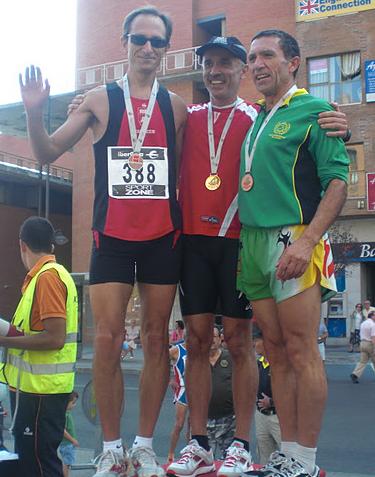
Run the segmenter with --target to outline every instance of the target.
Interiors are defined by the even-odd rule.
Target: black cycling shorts
[[[107,236],[100,233],[94,232],[90,269],[90,284],[116,282],[134,285],[135,280],[140,283],[155,284],[177,284],[180,278],[181,264],[181,239],[176,231],[157,239],[146,241],[127,241]]]
[[[236,289],[236,281],[239,241],[235,239],[197,235],[182,235],[183,249],[182,270],[180,286],[180,299],[181,311],[184,316],[207,313],[220,314],[227,317],[240,318],[251,318],[252,314],[250,304],[246,297]]]

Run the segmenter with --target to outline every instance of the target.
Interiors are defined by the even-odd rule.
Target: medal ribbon
[[[251,149],[251,153],[249,155],[249,148],[251,140],[255,122],[254,122],[246,139],[245,146],[245,174],[250,174],[252,164],[258,141],[264,129],[273,116],[276,112],[286,100],[292,96],[298,89],[296,85],[293,85],[279,100],[273,107],[269,113],[264,120],[261,126],[258,131]]]
[[[244,101],[238,97],[231,112],[227,119],[223,129],[219,140],[218,147],[216,153],[215,152],[214,136],[213,111],[212,102],[208,102],[208,135],[209,149],[210,159],[211,175],[216,175],[218,168],[220,160],[222,147],[226,136],[233,120],[234,114],[237,106]]]
[[[129,83],[126,73],[123,78],[123,90],[130,133],[132,146],[134,153],[140,153],[148,128],[157,97],[159,86],[157,79],[155,77],[151,92],[151,93],[146,111],[142,123],[140,131],[138,137],[136,130],[134,114],[130,94]]]

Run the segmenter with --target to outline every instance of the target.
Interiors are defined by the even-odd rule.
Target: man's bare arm
[[[170,93],[171,100],[174,114],[176,133],[176,148],[177,170],[177,176],[178,176],[180,160],[182,150],[182,146],[184,133],[187,117],[187,109],[186,105],[182,99],[174,93]]]
[[[276,278],[283,281],[302,276],[306,269],[310,261],[314,248],[321,238],[338,216],[345,202],[347,193],[347,186],[344,181],[337,179],[333,179],[330,183],[324,195],[312,220],[300,238],[286,248],[277,265],[277,269]]]
[[[44,331],[31,335],[8,337],[4,337],[0,336],[0,345],[9,348],[32,350],[56,350],[60,349],[64,346],[66,334],[66,322],[65,318],[48,318],[43,320]]]
[[[31,145],[35,158],[42,163],[48,163],[53,161],[80,140],[95,119],[95,117],[90,107],[90,94],[87,95],[87,99],[78,109],[74,115],[70,115],[66,122],[54,133],[50,137],[44,127],[43,120],[43,109],[46,102],[48,100],[50,88],[47,79],[43,85],[43,79],[40,69],[33,66],[26,69],[24,79],[20,74],[20,84],[22,99],[26,110],[28,131]]]

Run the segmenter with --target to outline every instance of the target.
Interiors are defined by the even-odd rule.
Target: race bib
[[[143,147],[139,153],[141,164],[135,165],[132,159],[133,151],[131,147],[121,146],[113,146],[107,148],[108,161],[108,193],[110,197],[118,199],[135,199],[139,198],[158,199],[169,199],[168,178],[168,157],[167,148],[159,147]]]

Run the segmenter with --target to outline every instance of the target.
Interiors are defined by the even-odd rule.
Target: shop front
[[[333,244],[333,251],[336,264],[336,275],[338,291],[337,295],[328,301],[326,310],[327,324],[330,337],[339,338],[344,338],[350,336],[350,329],[349,324],[350,314],[354,311],[356,303],[362,303],[368,298],[373,305],[375,302],[375,242],[353,242],[345,243]]]

